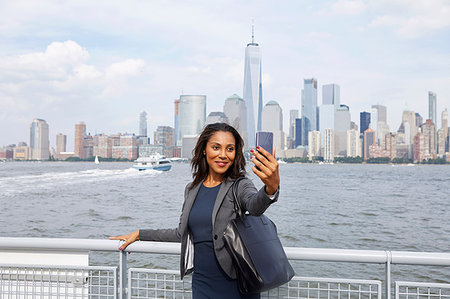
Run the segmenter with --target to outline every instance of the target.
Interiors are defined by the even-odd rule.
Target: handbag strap
[[[234,205],[234,209],[238,219],[242,217],[244,213],[242,209],[241,205],[237,196],[237,190],[239,182],[245,178],[245,176],[241,176],[236,179],[233,184],[232,189]]]

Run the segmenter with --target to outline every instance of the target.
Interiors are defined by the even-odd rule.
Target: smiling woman
[[[185,198],[178,228],[174,229],[145,229],[136,231],[126,235],[110,238],[126,241],[119,249],[124,249],[136,240],[151,241],[181,242],[180,271],[182,276],[193,272],[192,282],[193,298],[260,298],[260,293],[245,295],[240,293],[237,282],[237,276],[230,253],[226,249],[222,237],[229,221],[237,217],[234,207],[234,200],[232,188],[234,181],[240,177],[244,177],[237,187],[236,198],[240,202],[242,209],[252,215],[261,215],[273,203],[277,201],[280,180],[277,161],[271,154],[261,148],[256,151],[252,150],[252,154],[258,159],[251,159],[255,165],[252,169],[265,185],[260,190],[256,189],[252,181],[245,177],[245,161],[243,153],[243,141],[238,132],[232,127],[224,123],[214,123],[206,126],[198,139],[192,160],[193,182],[187,185],[185,189]]]

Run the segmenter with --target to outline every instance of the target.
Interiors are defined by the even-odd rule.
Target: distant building
[[[327,105],[324,104],[319,107],[319,128],[321,135],[321,139],[322,144],[324,144],[324,140],[325,134],[324,130],[327,129],[332,129],[334,132],[335,126],[335,122],[336,106],[331,104],[327,104]]]
[[[137,159],[138,153],[137,141],[137,137],[133,134],[124,134],[126,135],[112,136],[112,158],[119,159],[124,159],[133,160]]]
[[[423,118],[419,113],[415,113],[416,122],[416,126],[419,127],[423,124]]]
[[[302,119],[300,118],[296,118],[295,121],[295,143],[294,141],[295,148],[296,148],[301,145],[302,139]]]
[[[171,155],[167,155],[167,150],[165,145],[163,144],[150,144],[146,145],[143,145],[138,147],[138,157],[149,157],[156,154],[163,155],[167,157],[171,158]]]
[[[86,135],[86,126],[84,122],[80,122],[80,123],[75,125],[75,133],[74,150],[74,154],[82,159],[83,159],[87,158],[84,152],[84,139]]]
[[[182,138],[179,138],[180,134],[179,121],[179,108],[180,100],[178,99],[177,98],[174,102],[174,146],[180,146],[179,141]],[[181,144],[181,141],[180,142]]]
[[[157,145],[164,145],[164,149],[162,154],[168,157],[172,154],[169,152],[169,148],[173,147],[174,141],[174,128],[173,128],[169,126],[158,126],[155,132],[154,133],[154,144]]]
[[[341,106],[340,105],[340,86],[336,84],[327,84],[322,86],[322,104],[325,105],[334,105],[337,107]]]
[[[352,129],[347,131],[347,157],[360,157],[362,156],[361,151],[360,137],[360,133],[356,129]]]
[[[191,160],[193,157],[193,151],[197,142],[199,136],[197,135],[187,135],[183,137],[183,141],[181,142],[183,143],[181,157],[186,159]]]
[[[61,133],[58,133],[56,136],[56,153],[58,154],[62,152],[66,152],[66,150],[67,136]]]
[[[445,154],[446,150],[445,152],[446,146],[445,148],[446,143],[446,139],[444,135],[445,133],[443,129],[442,128],[437,131],[437,144],[438,150],[437,152],[440,157],[441,157]]]
[[[366,160],[370,158],[370,147],[371,145],[376,143],[375,140],[375,131],[369,128],[364,133],[364,150],[363,155],[364,160]]]
[[[275,101],[269,101],[264,107],[262,113],[262,131],[266,131],[273,132],[273,144],[276,151],[277,152],[285,149],[285,135],[283,131],[283,118],[282,109],[279,104]]]
[[[425,149],[425,159],[435,158],[436,156],[437,143],[436,142],[436,130],[435,125],[432,121],[431,119],[427,119],[425,123],[422,126],[422,131],[424,138],[425,146],[424,151]]]
[[[424,136],[422,132],[418,132],[415,137],[414,140],[414,162],[421,162],[425,160],[425,140]]]
[[[437,97],[435,92],[429,91],[428,94],[429,105],[428,114],[428,119],[429,119],[435,124],[437,124]]]
[[[384,145],[385,143],[385,148],[387,155],[391,160],[395,158],[397,158],[397,141],[396,134],[392,133],[390,133],[385,135],[385,140]]]
[[[302,98],[301,103],[302,111],[301,109],[302,129],[302,140],[301,144],[307,147],[308,141],[308,132],[310,131],[317,130],[318,125],[317,105],[317,80],[313,78],[309,79],[304,79],[304,88],[302,91]]]
[[[309,160],[313,160],[314,157],[318,157],[322,154],[320,154],[321,148],[321,136],[320,131],[311,131],[307,133],[309,134],[308,138],[308,154]]]
[[[332,129],[325,129],[324,132],[325,136],[324,138],[324,142],[323,153],[324,161],[329,162],[333,162],[334,160],[334,152],[335,148],[334,141],[334,133]]]
[[[290,110],[289,130],[289,137],[287,147],[293,149],[291,148],[295,148],[295,122],[299,115],[299,111],[295,109],[296,110]]]
[[[147,113],[144,111],[140,113],[139,131],[139,136],[144,136],[144,137],[148,136],[147,133]]]
[[[93,152],[94,150],[93,155],[96,156],[103,158],[112,158],[112,148],[113,144],[112,143],[113,139],[108,136],[104,134],[102,134],[97,136],[96,135],[98,142],[96,146],[94,146]],[[120,138],[119,140],[119,146],[120,144]]]
[[[343,157],[347,155],[346,151],[347,149],[347,131],[350,130],[350,126],[351,118],[350,114],[349,107],[346,105],[341,104],[340,106],[336,108],[335,114],[334,125],[334,132],[335,156],[339,156]]]
[[[381,144],[381,140],[384,140],[384,136],[385,132],[384,128],[387,123],[387,111],[386,106],[380,105],[372,105],[371,111],[371,115],[370,128],[375,131],[375,136],[377,144]]]
[[[202,95],[180,95],[179,114],[179,132],[177,144],[182,144],[182,138],[187,135],[196,135],[200,134],[204,127],[206,119],[206,96]]]
[[[46,121],[41,119],[35,118],[32,122],[30,126],[30,158],[33,160],[45,160],[49,159],[50,155],[49,146],[49,127]]]
[[[263,106],[262,83],[262,75],[261,54],[259,44],[254,42],[254,36],[252,31],[252,42],[248,44],[245,50],[244,73],[244,77],[243,98],[245,102],[247,110],[247,128],[246,128],[248,139],[248,148],[255,148],[255,135],[256,131],[260,131],[262,126],[262,112]]]
[[[369,112],[365,112],[365,111],[360,113],[360,133],[363,134],[365,130],[367,130],[370,126],[370,122],[371,116]]]
[[[225,123],[229,124],[229,120],[225,113],[221,112],[210,112],[206,119],[205,126],[209,124],[218,123]]]
[[[29,147],[25,145],[26,146],[19,146],[14,148],[13,153],[14,156],[13,157],[14,160],[29,160],[30,158],[30,149]]]

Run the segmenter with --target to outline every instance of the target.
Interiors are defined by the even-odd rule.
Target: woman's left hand
[[[279,173],[279,165],[274,156],[264,149],[260,147],[257,147],[257,150],[251,150],[252,155],[251,160],[255,164],[252,168],[253,172],[258,176],[265,185],[265,190],[268,195],[273,195],[279,187],[280,180]]]

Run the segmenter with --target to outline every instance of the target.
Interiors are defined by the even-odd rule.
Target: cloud
[[[381,15],[375,17],[369,25],[371,27],[391,27],[399,36],[410,39],[424,36],[446,28],[450,27],[450,2],[442,0],[417,0],[413,1],[393,0],[388,4],[374,7],[379,9],[381,11]]]
[[[338,1],[334,3],[331,7],[331,13],[337,15],[356,15],[360,14],[366,10],[366,5],[363,1],[355,0],[338,0]]]

